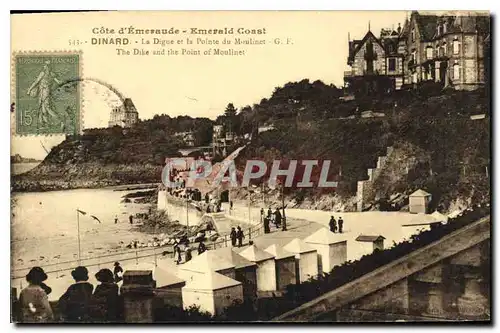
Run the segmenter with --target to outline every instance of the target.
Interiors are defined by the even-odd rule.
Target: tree
[[[224,113],[225,119],[225,125],[226,131],[230,132],[234,132],[236,123],[236,113],[237,111],[233,104],[234,103],[229,103],[226,108]]]
[[[233,104],[234,103],[229,103],[226,108],[224,113],[227,118],[231,118],[235,116],[237,111]]]

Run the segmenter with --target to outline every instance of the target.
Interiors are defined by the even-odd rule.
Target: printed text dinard
[[[132,26],[127,27],[114,28],[102,27],[95,27],[91,30],[93,34],[119,34],[142,35],[174,35],[179,34],[202,35],[263,35],[267,34],[266,28],[231,27],[215,28],[188,28],[180,29],[172,27],[170,28],[139,28]]]

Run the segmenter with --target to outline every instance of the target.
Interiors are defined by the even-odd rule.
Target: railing
[[[75,266],[82,265],[88,267],[98,267],[112,265],[116,262],[125,262],[135,260],[139,263],[139,259],[161,257],[170,254],[173,259],[175,256],[173,249],[173,245],[169,245],[147,248],[137,249],[104,255],[66,261],[43,265],[44,270],[48,267],[55,267],[55,269],[49,270],[45,270],[46,274],[54,273],[70,272]],[[229,234],[219,235],[219,238],[211,242],[205,242],[208,250],[231,246],[231,241]],[[249,241],[259,236],[263,233],[263,223],[244,229],[244,239]],[[12,279],[23,279],[25,276],[21,272],[28,272],[32,267],[23,267],[12,270]],[[106,257],[107,260],[100,261]],[[18,273],[17,276],[13,274]]]

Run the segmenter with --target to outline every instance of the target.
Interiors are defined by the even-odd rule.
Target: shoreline
[[[15,180],[11,182],[11,194],[30,193],[38,193],[73,190],[84,189],[110,189],[114,191],[127,191],[132,190],[153,189],[158,187],[161,183],[146,182],[123,184],[112,184],[112,181],[99,181],[85,180],[80,182],[89,183],[93,183],[89,185],[85,184],[78,186],[71,186],[72,181],[68,182],[59,181],[65,185],[54,184],[55,182],[51,184],[42,184],[47,181],[31,182],[32,186],[26,187],[15,185],[16,181]],[[19,186],[23,189],[19,190]]]

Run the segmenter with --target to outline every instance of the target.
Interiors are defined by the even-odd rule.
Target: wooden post
[[[225,247],[227,247],[227,235],[228,234],[224,235],[224,239]]]
[[[251,228],[249,228],[249,240],[251,240]]]
[[[80,213],[79,212],[78,207],[76,211],[77,215],[77,227],[78,245],[78,265],[81,265],[81,250],[80,233],[79,216]]]

